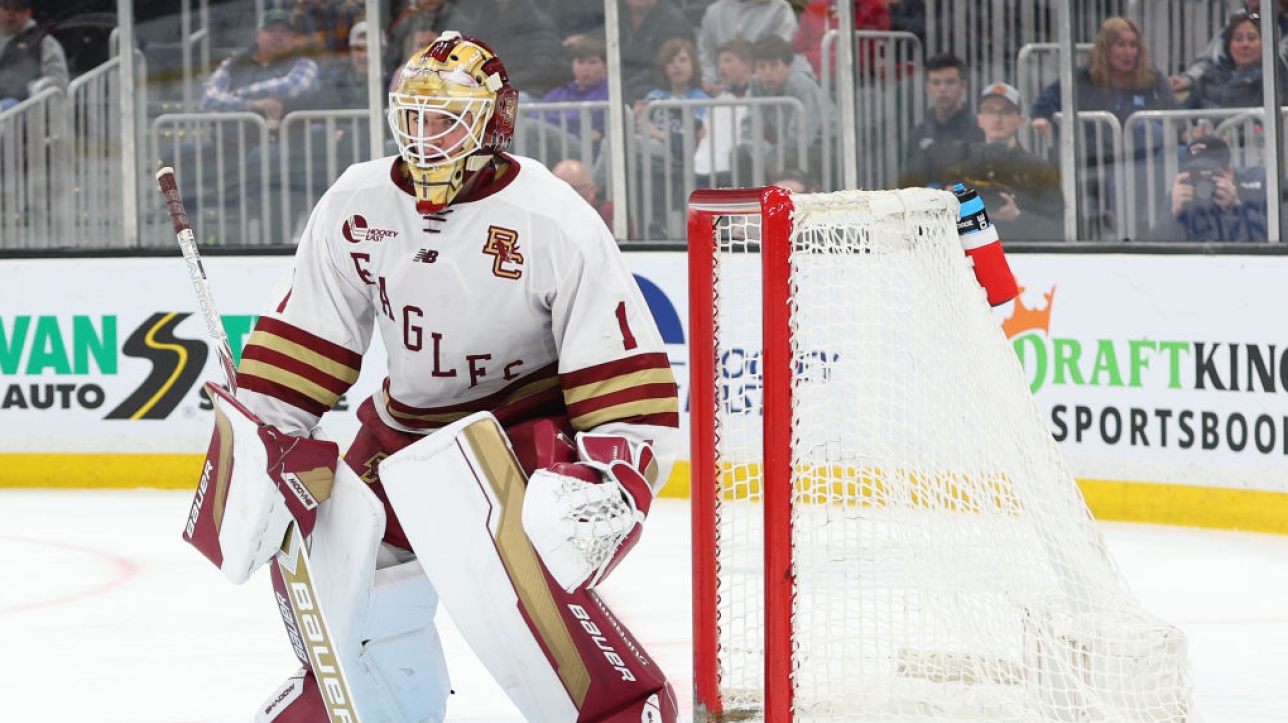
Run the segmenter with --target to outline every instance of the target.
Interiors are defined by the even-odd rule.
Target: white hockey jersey
[[[377,325],[388,357],[388,374],[375,406],[384,423],[402,431],[426,433],[479,410],[492,411],[503,424],[565,411],[577,431],[608,426],[654,440],[678,427],[677,387],[655,322],[609,231],[593,208],[536,160],[506,155],[508,166],[486,196],[454,203],[438,215],[421,216],[413,195],[395,181],[396,156],[350,166],[317,204],[305,229],[293,263],[289,288],[261,317],[244,350],[238,375],[240,399],[265,421],[291,433],[304,434],[356,381],[363,354]]]

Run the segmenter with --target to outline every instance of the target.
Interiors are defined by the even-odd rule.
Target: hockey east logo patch
[[[386,229],[371,228],[369,222],[363,215],[353,214],[343,221],[341,231],[343,236],[349,243],[360,243],[365,241],[378,242],[398,235],[397,231]]]

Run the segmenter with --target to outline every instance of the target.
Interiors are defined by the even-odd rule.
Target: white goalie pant
[[[345,463],[338,466],[331,500],[321,506],[311,540],[310,560],[319,604],[331,628],[333,640],[362,723],[438,723],[443,720],[450,687],[444,655],[433,620],[438,601],[435,591],[416,560],[402,561],[380,543],[385,524],[384,507],[366,485]],[[293,723],[298,720],[317,720],[316,708],[300,698],[305,692],[303,678],[297,674],[272,693],[258,709],[255,722]]]

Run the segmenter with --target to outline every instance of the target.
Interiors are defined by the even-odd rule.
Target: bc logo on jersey
[[[518,235],[515,231],[490,225],[488,232],[488,236],[483,249],[483,253],[495,257],[493,264],[493,274],[499,277],[509,279],[517,279],[521,277],[524,258],[519,250]]]

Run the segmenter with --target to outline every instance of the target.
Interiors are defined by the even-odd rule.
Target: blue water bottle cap
[[[964,184],[960,183],[956,183],[953,188],[955,193],[959,193],[964,192],[965,188]]]

